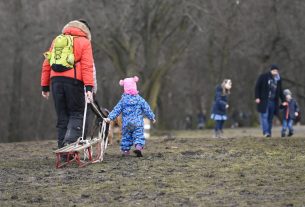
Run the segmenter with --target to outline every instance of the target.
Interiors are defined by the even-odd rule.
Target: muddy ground
[[[55,158],[53,151],[56,147],[56,141],[28,142],[1,144],[0,175],[0,206],[147,206],[274,206],[305,206],[305,143],[304,130],[292,138],[282,138],[276,137],[268,139],[261,138],[258,130],[237,129],[225,131],[230,138],[222,139],[212,139],[210,131],[173,132],[148,139],[143,159],[134,156],[126,157],[121,157],[118,145],[110,146],[107,150],[104,162],[90,165],[84,168],[78,168],[74,165],[60,169],[55,169]]]

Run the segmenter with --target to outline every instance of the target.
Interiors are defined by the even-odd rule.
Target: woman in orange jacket
[[[95,84],[95,70],[92,51],[90,27],[85,20],[77,20],[69,22],[63,29],[61,34],[72,36],[73,47],[74,63],[73,67],[61,72],[56,72],[53,66],[50,65],[50,59],[45,59],[42,66],[41,84],[42,88],[42,96],[47,99],[49,98],[50,85],[57,115],[57,121],[58,147],[60,148],[67,144],[74,142],[81,136],[82,130],[82,125],[85,102],[85,95],[88,100],[92,102],[92,90]],[[53,49],[55,40],[54,40],[48,52],[51,53]],[[85,86],[86,93],[83,91]]]

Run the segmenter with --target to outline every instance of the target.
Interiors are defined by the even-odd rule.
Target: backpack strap
[[[81,61],[76,61],[73,66],[74,74],[74,81],[76,85],[77,83],[77,77],[76,64],[80,62]],[[74,36],[70,35],[74,38],[72,40],[73,54],[75,54],[74,51],[74,39],[78,38],[80,36]],[[75,58],[75,55],[74,56]]]

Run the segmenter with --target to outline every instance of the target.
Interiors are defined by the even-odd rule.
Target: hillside
[[[107,151],[104,162],[92,165],[79,169],[74,165],[60,169],[55,169],[55,157],[53,151],[56,145],[55,141],[26,142],[1,144],[0,179],[0,206],[118,206],[122,205],[127,206],[305,206],[305,138],[298,135],[292,138],[277,138],[265,139],[253,136],[259,134],[257,130],[238,129],[236,130],[227,130],[227,134],[235,137],[224,139],[210,139],[210,132],[205,131],[185,132],[173,132],[169,135],[151,138],[148,142],[143,158],[137,158],[133,155],[129,157],[121,157],[118,145],[110,146]]]

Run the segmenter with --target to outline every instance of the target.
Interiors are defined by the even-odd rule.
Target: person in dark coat
[[[217,138],[223,138],[223,126],[226,119],[227,121],[227,108],[229,108],[228,101],[228,97],[227,97],[230,93],[230,91],[232,86],[232,82],[230,79],[226,79],[224,80],[223,80],[222,84],[217,86],[213,105],[212,109],[211,120],[212,118],[215,122],[215,133],[214,137]]]
[[[292,98],[292,94],[290,90],[289,89],[285,89],[283,93],[284,93],[286,100],[286,101],[282,103],[281,107],[282,111],[282,129],[281,136],[285,138],[286,134],[287,127],[289,131],[288,134],[289,137],[293,135],[294,133],[293,126],[293,122],[299,114],[299,108],[297,103],[295,99]]]
[[[274,115],[278,114],[279,108],[279,98],[284,102],[284,96],[282,90],[282,84],[281,79],[279,73],[279,68],[276,64],[272,64],[269,72],[260,75],[256,83],[255,90],[255,101],[257,105],[257,109],[260,114],[260,120],[263,133],[264,137],[271,137],[272,133],[272,123]]]

